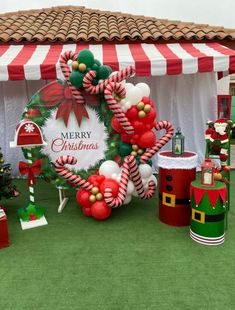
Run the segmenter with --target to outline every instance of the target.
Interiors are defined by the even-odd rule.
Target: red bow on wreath
[[[41,172],[41,168],[42,162],[41,160],[36,160],[36,161],[31,164],[31,165],[25,162],[21,161],[19,163],[19,171],[22,176],[27,175],[28,175],[28,186],[32,185],[30,184],[35,184],[35,175],[40,173]]]
[[[57,109],[56,119],[62,118],[67,127],[69,116],[71,111],[74,111],[79,127],[83,117],[90,118],[84,105],[77,102],[73,96],[68,85],[69,84],[62,84],[55,80],[46,86],[41,90],[40,95],[42,101],[47,108],[50,108],[58,105],[58,111]],[[83,93],[83,95],[88,96],[88,103],[93,106],[97,105],[99,104],[98,97]]]

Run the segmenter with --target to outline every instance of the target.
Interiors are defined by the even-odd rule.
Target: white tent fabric
[[[185,136],[185,140],[186,150],[199,153],[199,164],[203,159],[205,149],[204,134],[207,119],[215,120],[216,116],[216,92],[216,74],[212,73],[193,74],[173,76],[149,77],[134,77],[128,81],[135,84],[139,82],[145,82],[150,86],[151,92],[150,98],[155,102],[158,115],[156,120],[170,120],[173,124],[174,128],[181,127],[182,131]],[[46,81],[38,80],[40,81],[14,81],[0,82],[0,143],[5,159],[12,164],[14,176],[18,174],[18,164],[19,160],[23,160],[23,155],[21,149],[9,149],[9,141],[13,140],[16,126],[21,118],[23,110],[31,96],[38,90],[45,85]],[[166,149],[172,148],[170,142],[163,148]],[[158,132],[159,138],[162,133]]]

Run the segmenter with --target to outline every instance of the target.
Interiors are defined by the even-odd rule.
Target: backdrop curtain
[[[185,150],[197,152],[199,156],[199,166],[203,159],[205,151],[204,133],[207,120],[212,120],[216,119],[217,103],[217,90],[216,77],[215,73],[199,73],[173,76],[149,77],[135,77],[130,79],[129,82],[135,83],[144,82],[150,86],[151,92],[150,98],[154,101],[157,111],[157,120],[168,120],[172,122],[175,129],[179,126],[185,136]],[[16,127],[21,118],[24,109],[27,103],[33,94],[48,82],[40,80],[38,81],[12,81],[0,82],[0,146],[7,162],[11,163],[14,175],[19,175],[18,170],[18,162],[24,159],[21,148],[9,149],[9,141],[13,140]],[[170,141],[163,149],[171,149]],[[153,161],[155,168],[157,165],[155,157]],[[164,131],[158,134],[159,138]]]

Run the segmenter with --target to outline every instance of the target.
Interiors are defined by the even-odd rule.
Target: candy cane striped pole
[[[123,95],[125,94],[125,90],[123,86],[119,83],[111,83],[109,84],[108,84],[104,91],[105,99],[107,102],[109,108],[117,119],[127,134],[134,134],[134,129],[132,125],[130,123],[125,115],[116,99],[112,96],[115,91],[118,95]]]
[[[30,200],[30,204],[35,206],[35,198],[34,189],[34,185],[32,180],[30,180],[29,190],[30,196],[29,195]],[[33,162],[32,157],[32,150],[33,149],[29,148],[27,150],[27,161],[29,165],[32,165]]]
[[[155,189],[155,185],[154,181],[151,180],[148,184],[148,189],[145,191],[141,176],[136,161],[135,157],[131,155],[130,157],[129,155],[129,162],[130,174],[132,178],[132,180],[135,186],[137,192],[141,199],[147,199],[151,198],[154,193]]]
[[[135,74],[135,70],[134,67],[130,66],[118,72],[102,82],[103,83],[100,83],[96,86],[92,85],[92,82],[93,80],[96,76],[96,72],[94,71],[89,71],[84,77],[83,82],[83,86],[86,91],[91,94],[96,94],[103,93],[105,89],[108,84],[113,82],[115,83],[120,82],[131,76]]]
[[[160,121],[156,123],[155,128],[158,131],[162,129],[164,129],[166,130],[166,134],[156,142],[154,146],[150,148],[140,157],[140,161],[141,163],[145,163],[154,155],[171,139],[173,135],[174,130],[171,123],[167,121]]]
[[[86,190],[91,190],[93,186],[92,184],[78,176],[72,173],[68,168],[64,167],[65,164],[69,164],[72,165],[76,164],[77,160],[74,156],[60,156],[59,159],[56,160],[55,165],[55,169],[57,173],[68,181],[72,183],[73,185],[78,186]]]
[[[143,199],[148,199],[152,197],[155,191],[156,186],[155,185],[154,181],[151,180],[148,184],[148,188],[146,191],[144,188],[140,173],[139,174],[138,166],[137,164],[134,156],[129,155],[125,158],[123,166],[122,171],[119,190],[117,197],[113,197],[112,195],[112,191],[110,188],[106,188],[104,193],[104,197],[105,201],[110,207],[115,208],[119,207],[123,204],[126,197],[126,194],[129,176],[131,176],[135,187],[139,196]]]
[[[81,93],[76,87],[72,85],[70,81],[70,77],[71,71],[67,63],[69,59],[70,60],[77,60],[77,54],[71,51],[67,51],[63,53],[60,58],[60,65],[62,72],[69,87],[71,92],[78,104],[79,103],[85,103],[85,101]]]
[[[126,157],[123,164],[121,178],[119,186],[119,189],[117,197],[114,198],[112,194],[112,189],[110,188],[106,188],[104,194],[104,199],[108,206],[113,208],[117,208],[121,206],[123,203],[126,197],[127,188],[129,177],[129,169],[128,158]]]

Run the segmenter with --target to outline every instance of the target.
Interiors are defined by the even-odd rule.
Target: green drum
[[[225,239],[225,225],[226,203],[226,185],[221,182],[216,182],[213,187],[201,185],[199,180],[191,182],[190,190],[191,204],[190,202],[191,210],[191,220],[190,235],[193,240],[199,243],[210,245],[215,245],[222,244]]]

